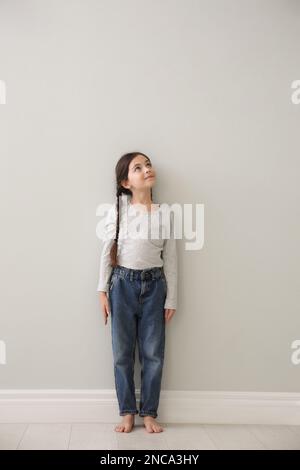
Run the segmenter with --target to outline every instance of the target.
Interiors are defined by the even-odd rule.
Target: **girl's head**
[[[141,195],[145,196],[146,201],[149,197],[152,203],[152,188],[155,184],[156,174],[149,157],[143,153],[139,152],[133,152],[122,155],[118,161],[115,168],[116,180],[117,213],[116,228],[116,237],[110,251],[111,265],[116,267],[117,263],[117,254],[119,230],[120,221],[119,218],[119,199],[122,194],[126,194],[130,196]]]
[[[116,174],[117,192],[117,196],[123,193],[131,195],[141,194],[145,196],[145,200],[149,195],[152,202],[152,186],[154,186],[156,173],[148,156],[139,152],[135,152],[131,153],[128,153],[122,156],[117,163],[115,170]]]

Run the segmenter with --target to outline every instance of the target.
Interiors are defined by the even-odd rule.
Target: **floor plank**
[[[115,432],[116,423],[43,423],[0,423],[0,449],[36,449],[108,450],[112,449],[131,450],[145,449],[150,450],[219,449],[300,449],[300,426],[264,425],[245,425],[165,423],[160,422],[163,428],[161,433],[148,433],[143,424],[136,423],[131,433]]]
[[[286,450],[284,449],[299,450],[300,448],[300,434],[297,434],[297,432],[290,429],[290,426],[279,425],[275,426],[269,425],[251,425],[251,429],[258,439],[265,445],[267,449],[272,450]]]
[[[204,428],[218,449],[223,450],[228,450],[232,449],[237,450],[264,450],[265,448],[261,441],[255,436],[248,425],[244,425],[210,424],[206,424]]]
[[[105,423],[80,423],[76,424],[72,424],[71,434],[69,446],[69,450],[97,450],[114,449],[118,449],[116,434],[112,432],[112,425]]]
[[[16,450],[29,424],[19,423],[0,423],[0,450]]]
[[[71,424],[67,424],[45,423],[41,424],[37,423],[30,423],[27,428],[18,446],[18,450],[27,450],[32,449],[36,450],[61,449],[65,450],[68,449],[70,436],[71,432]]]
[[[165,434],[167,443],[170,449],[180,449],[185,450],[185,449],[208,450],[215,450],[216,448],[215,444],[207,433],[203,425],[193,424],[167,424],[166,427]]]

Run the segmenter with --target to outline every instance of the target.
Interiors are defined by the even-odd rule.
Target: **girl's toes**
[[[126,433],[131,432],[132,428],[133,427],[129,425],[125,425],[125,432],[128,432]]]
[[[149,423],[145,424],[145,425],[147,432],[151,432],[150,433],[154,432],[151,424],[150,423],[148,424]]]
[[[115,431],[119,432],[123,432],[124,428],[124,426],[122,425],[118,425],[115,427]]]

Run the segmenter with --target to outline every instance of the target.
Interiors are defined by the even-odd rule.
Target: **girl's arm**
[[[174,227],[174,223],[173,218],[170,217],[170,238],[165,239],[162,253],[164,262],[163,267],[167,282],[167,296],[165,302],[164,309],[177,309],[177,246],[175,236]]]
[[[99,275],[97,290],[97,292],[107,292],[109,288],[109,283],[112,270],[111,262],[110,257],[110,251],[112,246],[114,242],[116,227],[116,208],[114,204],[108,212],[104,227],[105,231],[105,237],[102,250],[100,262]]]

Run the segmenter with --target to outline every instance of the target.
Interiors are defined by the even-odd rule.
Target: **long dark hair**
[[[119,230],[120,222],[119,203],[119,199],[122,194],[132,195],[132,190],[125,188],[121,185],[121,181],[128,178],[128,172],[130,163],[136,156],[141,155],[145,157],[151,161],[149,157],[143,153],[137,151],[135,152],[127,153],[121,156],[117,163],[115,168],[116,182],[116,196],[117,200],[116,205],[116,232],[114,242],[111,248],[110,253],[110,260],[113,267],[118,264],[117,255],[118,246]],[[152,197],[152,187],[151,190],[151,202],[153,202]]]

